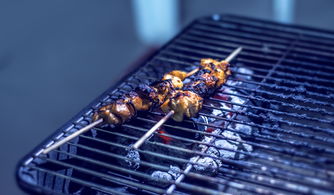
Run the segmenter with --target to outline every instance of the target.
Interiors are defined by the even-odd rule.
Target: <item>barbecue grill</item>
[[[334,32],[312,28],[282,24],[260,20],[228,15],[214,15],[196,20],[140,67],[104,93],[29,154],[19,164],[17,170],[17,179],[21,188],[32,193],[71,194],[237,194],[296,194],[334,194],[334,54]],[[136,151],[129,147],[162,117],[161,113],[153,111],[138,114],[136,119],[118,128],[94,128],[46,155],[42,154],[44,149],[89,123],[94,109],[131,90],[140,83],[148,83],[160,78],[163,74],[174,69],[191,71],[201,58],[224,59],[231,51],[240,46],[245,50],[231,63],[233,73],[226,84],[213,96],[206,99],[198,117],[179,123],[170,120]]]

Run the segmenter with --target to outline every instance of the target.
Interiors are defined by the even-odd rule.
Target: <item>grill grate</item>
[[[334,32],[302,27],[285,25],[235,16],[225,16],[215,15],[197,20],[188,27],[134,73],[116,86],[106,92],[33,152],[19,164],[17,173],[19,185],[26,190],[42,193],[77,194],[207,194],[269,194],[276,193],[293,194],[297,193],[330,194],[334,193],[334,57]],[[131,145],[163,116],[160,112],[139,113],[137,119],[118,128],[95,128],[45,156],[40,153],[55,141],[87,125],[94,109],[105,103],[134,88],[139,82],[150,82],[159,78],[165,72],[175,69],[191,70],[201,58],[212,58],[223,59],[234,49],[241,45],[244,49],[232,65],[233,74],[226,85],[212,97],[206,99],[198,118],[188,119],[181,123],[169,121],[137,152],[127,150]]]

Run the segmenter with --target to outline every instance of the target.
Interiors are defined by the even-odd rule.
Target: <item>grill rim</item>
[[[142,68],[149,65],[151,60],[155,57],[162,51],[163,51],[180,37],[190,28],[196,23],[205,20],[212,19],[218,16],[220,20],[232,18],[242,20],[246,20],[259,23],[266,25],[272,25],[279,28],[284,28],[279,32],[294,33],[304,39],[311,38],[311,40],[315,38],[320,38],[324,41],[332,38],[334,45],[334,30],[325,29],[303,25],[289,24],[285,24],[274,21],[230,14],[214,14],[201,17],[195,19],[187,25],[175,36],[161,47],[132,67],[130,71],[119,78],[112,86],[108,88],[100,95],[95,98],[86,106],[66,122],[58,128],[49,136],[42,141],[28,153],[21,158],[17,164],[15,170],[15,178],[18,185],[23,191],[42,194],[42,193],[63,194],[43,187],[39,185],[34,185],[24,178],[21,171],[37,156],[41,153],[46,146],[54,142],[54,141],[64,137],[66,130],[73,128],[74,124],[88,112],[95,109],[101,103],[105,97],[109,96],[118,89],[122,90],[122,84],[125,83],[128,78],[132,76]]]

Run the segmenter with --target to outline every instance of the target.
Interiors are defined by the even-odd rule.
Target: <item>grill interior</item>
[[[25,190],[43,193],[76,194],[218,194],[229,193],[233,194],[310,193],[334,193],[334,65],[334,34],[327,31],[303,27],[291,26],[241,17],[216,15],[196,20],[135,72],[115,87],[110,89],[66,124],[53,136],[24,158],[18,167],[17,176],[20,186]],[[175,69],[190,71],[203,58],[223,59],[238,46],[245,48],[232,63],[233,74],[226,85],[213,96],[205,100],[204,106],[198,117],[177,123],[170,120],[148,141],[137,151],[130,151],[129,147],[162,117],[160,112],[139,113],[137,119],[118,128],[95,128],[46,155],[40,154],[45,147],[88,124],[94,109],[131,90],[139,83],[152,81],[158,79],[166,72]]]

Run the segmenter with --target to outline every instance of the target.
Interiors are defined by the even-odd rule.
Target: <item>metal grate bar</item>
[[[312,43],[310,44],[318,44],[316,43],[326,46],[333,46],[334,37],[333,36],[333,31],[328,31],[324,32],[324,30],[317,29],[313,29],[309,31],[304,28],[303,30],[289,28],[289,30],[283,30],[283,28],[287,28],[288,24],[283,27],[283,25],[279,25],[279,27],[271,24],[269,28],[269,22],[265,23],[267,24],[262,24],[262,28],[259,22],[252,22],[248,21],[248,22],[243,21],[236,18],[226,18],[226,17],[220,21],[216,21],[221,23],[228,22],[232,23],[241,24],[248,27],[248,26],[252,28],[246,28],[253,30],[249,32],[258,33],[263,31],[263,30],[271,32],[275,32],[279,34],[280,37],[282,32],[284,35],[291,34],[289,35],[297,34],[301,34],[301,31],[303,31],[303,35],[304,39],[302,40],[306,42],[306,44]],[[261,30],[258,29],[260,28]],[[323,31],[321,32],[318,31]]]
[[[176,183],[169,181],[165,181],[163,182],[172,183],[178,186],[178,187],[185,188],[190,190],[191,188],[196,191],[208,194],[210,194],[217,191],[209,189],[201,187],[202,188],[197,188],[197,187],[191,184],[180,183]],[[174,157],[168,156],[163,154],[150,151],[137,150],[141,153],[158,157],[174,161],[184,163],[188,162],[189,161],[178,157]],[[94,141],[103,143],[114,146],[124,148],[122,149],[126,149],[129,147],[124,145],[113,143],[103,139],[95,138],[82,135],[79,136],[93,141]],[[127,170],[128,173],[133,172],[134,175],[136,173],[133,171]],[[70,144],[76,146],[79,144]],[[72,167],[74,165],[69,165],[69,167]],[[192,163],[195,164],[197,163]]]
[[[123,195],[127,195],[126,193],[118,192],[120,191],[113,190],[104,186],[96,184],[92,182],[85,181],[77,178],[71,177],[58,173],[54,171],[47,170],[47,169],[34,166],[29,165],[28,168],[37,170],[43,172],[60,177],[74,182],[79,184],[85,186],[92,188],[94,187],[95,188],[104,192],[106,192],[110,194]]]
[[[131,187],[135,188],[139,188],[151,191],[157,193],[162,193],[165,191],[161,189],[156,187],[149,186],[144,184],[140,184],[137,182],[132,181],[120,178],[115,178],[115,176],[113,176],[95,171],[82,167],[81,167],[61,161],[56,160],[52,160],[52,159],[40,156],[38,157],[42,159],[55,164],[60,165],[64,167],[71,168],[79,171],[83,173],[98,177],[99,178],[105,178],[114,183],[119,184],[124,184]],[[77,156],[79,155],[69,154],[69,153],[57,150],[57,152],[70,155],[75,157],[88,162],[97,164],[101,166],[105,166],[109,168],[114,170],[118,168],[118,171],[125,171],[128,173],[134,174],[134,175],[142,177],[150,178],[150,176],[148,175],[142,174],[142,173],[129,170],[119,167],[108,164],[95,160],[85,157],[84,158]],[[157,180],[160,182],[167,182],[164,180]]]
[[[255,36],[253,35],[255,34],[247,34],[246,33],[247,37],[241,37],[242,33],[237,33],[233,30],[227,35],[233,37],[237,36],[237,38],[243,38],[255,40],[265,46],[275,47],[280,46],[277,44],[285,45],[289,43],[292,39],[282,42],[273,42],[274,39],[268,38],[266,39],[265,40],[263,35]],[[214,30],[210,29],[210,30],[206,27],[202,27],[201,31],[202,30],[206,33],[210,32],[215,33],[216,33],[216,36],[213,35],[215,34],[209,34],[213,36],[211,37],[217,38],[215,37],[222,38],[221,36],[222,34],[226,34],[228,30],[224,29],[225,30]],[[331,53],[332,48],[324,48],[323,51],[326,52]],[[329,70],[334,70],[334,67],[325,65],[324,64],[325,68],[331,69]],[[314,45],[308,49],[314,50]],[[286,61],[294,62],[295,63],[293,60],[286,59]],[[195,25],[194,29],[198,29],[198,25]],[[297,47],[299,43],[301,42],[297,43],[296,44]],[[319,68],[324,68],[324,67],[316,67]],[[282,47],[285,49],[285,48],[283,45]],[[317,54],[316,52],[313,54]],[[269,45],[264,45],[267,44]],[[321,48],[316,48],[319,49]]]
[[[80,144],[76,144],[68,143],[71,145],[84,149],[88,151],[115,158],[129,161],[136,162],[135,160],[127,158],[123,156],[108,152],[104,151],[94,148],[87,146],[85,146]],[[231,185],[231,187],[233,187],[237,189],[245,190],[253,192],[257,192],[254,190],[251,189],[253,188],[246,188],[242,187],[236,183],[231,181],[227,181],[219,178],[214,178],[214,181],[222,184]],[[142,160],[140,163],[145,166],[152,168],[159,169],[159,170],[168,171],[169,169],[169,167],[164,166],[147,162],[147,161]],[[212,177],[209,177],[204,175],[200,175],[196,173],[186,173],[191,177],[192,177],[200,179],[206,181],[209,179],[212,180]],[[126,150],[127,146],[123,146],[122,144],[122,148]],[[184,173],[181,169],[180,173]]]
[[[234,31],[238,30],[238,34],[244,35],[243,34],[254,36],[254,35],[258,35],[260,39],[261,38],[264,37],[268,39],[269,42],[271,40],[269,39],[278,40],[288,40],[293,39],[294,36],[300,34],[300,32],[291,33],[290,31],[288,37],[285,31],[282,35],[281,31],[282,30],[277,28],[273,29],[269,29],[263,26],[261,27],[260,28],[257,24],[256,26],[240,21],[235,22],[235,21],[223,19],[224,20],[217,21],[203,20],[198,23],[200,23],[208,28],[214,28],[221,29],[222,26],[219,24],[228,24],[231,26],[233,26],[232,31]],[[303,42],[296,44],[298,46],[306,46],[311,47],[316,45],[317,48],[327,48],[327,49],[333,46],[333,40],[331,37],[330,39],[319,36],[314,36],[316,37],[313,41],[310,36],[303,34]],[[250,28],[234,28],[239,25],[246,26],[252,27]],[[224,30],[229,31],[231,31],[229,28],[224,28]]]
[[[237,30],[230,30],[226,29],[222,30],[221,29],[214,26],[208,26],[210,27],[200,24],[199,25],[195,25],[195,26],[191,32],[192,33],[196,33],[201,35],[205,34],[210,35],[210,37],[219,39],[223,39],[226,37],[230,37],[244,41],[245,40],[254,40],[254,42],[259,42],[262,46],[267,47],[278,49],[285,48],[284,45],[288,44],[292,39],[286,40],[287,39],[282,39],[269,37],[269,38],[264,35],[252,34],[240,32],[238,29],[238,33],[234,32]],[[314,50],[314,45],[310,46],[309,44],[305,44],[298,42],[300,43],[296,43],[296,48],[294,49],[309,50]],[[321,46],[317,48],[317,49],[322,52],[329,53],[331,52],[332,48],[328,47],[321,47]]]
[[[252,157],[274,162],[286,164],[287,166],[291,166],[295,168],[299,168],[304,167],[302,168],[315,172],[313,173],[319,172],[319,171],[324,173],[322,174],[327,174],[324,169],[318,169],[318,167],[310,167],[305,164],[301,163],[291,164],[291,161],[284,161],[284,159],[278,159],[274,156],[263,153],[256,153],[252,152],[252,153],[241,151],[236,151],[231,149],[215,146],[214,144],[204,143],[203,142],[185,138],[179,136],[167,134],[164,134],[164,136],[170,137],[176,140],[180,140],[186,142],[196,144],[201,144],[206,145],[210,147],[214,147],[220,150],[222,150],[234,152],[242,154],[246,156]],[[191,152],[191,150],[184,149],[176,146],[172,146],[156,142],[147,142],[154,145],[159,145],[159,146],[173,149],[178,150],[182,150],[182,151],[186,150],[186,152],[203,156],[211,156],[202,152],[196,151]],[[126,125],[126,127],[144,132],[146,132],[146,129],[133,126],[129,125]],[[133,136],[129,137],[123,134],[119,133],[109,133],[111,134],[119,136],[124,136],[130,139],[137,140],[138,138]],[[220,136],[224,138],[222,139],[238,142],[241,143],[241,141],[239,140],[225,138],[226,137]],[[281,173],[278,171],[282,171],[278,167],[272,166],[268,163],[268,167],[273,167],[277,169],[277,173]],[[306,176],[308,175],[301,174],[299,175]],[[330,159],[327,160],[330,161]],[[185,129],[180,129],[183,130]],[[105,132],[108,133],[110,132]],[[155,133],[158,134],[160,133]],[[210,136],[212,135],[207,135]],[[217,137],[219,136],[218,134]],[[247,144],[249,143],[248,141]]]
[[[310,134],[303,132],[296,132],[292,130],[285,129],[274,126],[275,127],[270,127],[247,122],[230,119],[225,119],[227,118],[206,114],[202,113],[198,113],[201,115],[222,120],[227,122],[231,122],[239,124],[247,125],[248,126],[271,130],[273,131],[285,133],[300,137],[305,138],[311,139],[327,143],[328,144],[332,144],[334,143],[334,139],[327,137]],[[333,153],[334,150],[327,147],[323,147],[318,145],[314,145],[310,143],[306,140],[302,141],[290,140],[284,139],[277,137],[277,134],[272,133],[270,134],[262,132],[261,134],[258,134],[255,136],[266,139],[268,141],[274,141],[280,143],[288,144],[293,146],[309,148],[313,150],[321,151],[319,152],[325,151],[329,153]],[[207,127],[211,127],[219,129],[225,129],[220,126],[202,123],[198,122],[194,122],[194,123],[202,125],[206,125]],[[324,131],[327,129],[320,129],[327,133],[331,133]],[[236,133],[241,133],[236,131]],[[234,94],[229,94],[232,95]]]
[[[325,91],[334,91],[334,88],[333,88],[322,86],[311,84],[304,81],[305,82],[300,82],[292,80],[288,80],[274,77],[270,77],[269,80],[274,80],[275,82],[279,82],[283,83],[292,84],[298,87],[301,85],[314,88],[317,89],[321,89]],[[246,73],[238,72],[239,71],[235,68],[244,67],[253,71],[262,72],[267,72],[267,69],[257,68],[250,66],[245,66],[235,65],[231,68],[234,69],[233,73],[236,74],[244,75],[249,76],[256,78],[262,78],[265,76],[259,75],[255,75]],[[201,59],[197,57],[193,57],[186,55],[184,55],[169,51],[166,51],[161,54],[169,54],[173,56],[187,58],[197,60]],[[184,62],[181,64],[190,66],[193,64],[189,63],[184,63]],[[238,62],[242,62],[244,60],[240,58],[239,57]],[[266,64],[262,64],[261,65],[266,66],[270,66],[272,65]],[[280,67],[278,68],[282,68],[281,65],[277,65]],[[298,71],[303,71],[301,70],[295,70]],[[246,60],[249,62],[252,62],[248,60]],[[306,78],[308,79],[306,80],[312,80],[310,79]],[[259,65],[259,63],[256,64]],[[251,61],[254,62],[256,61]]]
[[[268,102],[274,102],[278,104],[285,105],[289,105],[294,108],[297,109],[301,109],[301,108],[306,111],[311,110],[309,111],[322,112],[325,114],[332,115],[333,113],[334,112],[330,112],[325,109],[321,108],[315,108],[304,106],[297,105],[275,100],[272,100],[266,99]],[[169,62],[179,63],[183,61],[176,62],[178,61],[167,59],[168,58],[161,59],[160,57],[161,60],[165,60]],[[281,94],[277,95],[277,94],[274,96],[281,97],[281,96],[285,97],[283,93],[283,95]],[[246,90],[254,91],[258,91],[258,89],[248,89]],[[274,94],[276,93],[269,92],[265,92],[264,90],[264,93]],[[259,100],[265,99],[265,98],[261,97],[260,96]],[[232,88],[236,88],[235,86],[231,86]],[[294,97],[298,100],[299,97]],[[290,98],[295,98],[291,96]],[[263,91],[262,89],[261,93]],[[333,106],[332,104],[331,107]],[[315,104],[317,104],[316,102]]]
[[[168,48],[173,49],[179,51],[179,53],[186,52],[188,52],[192,54],[198,54],[204,56],[210,57],[214,57],[223,58],[222,54],[217,53],[213,52],[208,52],[207,49],[203,48],[204,49],[198,49],[200,48],[193,49],[190,47],[186,47],[177,45],[173,45]],[[250,53],[247,53],[243,52],[243,54],[240,54],[240,58],[244,58],[242,57],[249,58],[260,58],[257,60],[264,60],[274,62],[274,60],[277,60],[277,58],[270,58],[259,55],[250,55]],[[296,75],[298,77],[296,78],[304,79],[308,79],[317,81],[322,82],[328,82],[333,83],[333,80],[326,79],[322,78],[315,77],[303,75]],[[295,74],[288,73],[279,71],[274,72],[277,73],[281,75],[282,76],[291,76],[295,75]],[[161,57],[157,57],[157,59],[161,59]],[[283,60],[286,61],[288,60]]]
[[[227,50],[226,47],[230,48],[234,48],[240,45],[243,45],[244,51],[249,51],[253,53],[264,54],[268,54],[273,53],[273,55],[279,55],[283,52],[277,52],[272,50],[266,51],[261,51],[262,45],[261,47],[257,47],[245,46],[245,44],[232,44],[229,42],[222,42],[214,41],[209,39],[209,40],[200,37],[185,35],[181,37],[180,38],[178,42],[183,43],[185,43],[185,45],[194,44],[193,42],[201,43],[202,46],[204,44],[205,47],[210,46],[215,50],[219,49],[219,51],[223,51]],[[322,71],[318,71],[319,67],[313,66],[311,64],[310,68],[315,68],[315,70],[313,69],[309,69],[301,67],[295,67],[280,65],[280,67],[283,67],[289,70],[302,71],[306,73],[313,74],[317,74],[323,76],[327,76],[332,77],[332,74]],[[268,64],[264,64],[262,65],[270,66],[272,66]],[[311,56],[315,56],[313,52]],[[245,61],[251,61],[246,59],[245,59]],[[332,57],[331,53],[329,57]],[[239,61],[241,61],[240,58]]]
[[[316,85],[304,82],[300,82],[292,80],[284,80],[280,78],[276,77],[271,77],[267,79],[283,82],[294,84],[300,86],[298,85],[303,85],[308,86],[313,88],[322,89],[333,91],[334,91],[334,88],[323,86]],[[286,78],[294,79],[296,78],[308,80],[314,82],[314,79],[319,82],[323,82],[328,85],[329,84],[322,79],[317,79],[317,77],[309,77],[304,75],[298,75],[293,77],[292,74],[284,74],[286,73],[279,71],[275,71],[278,72],[278,76],[282,76]],[[256,78],[260,78],[264,76],[260,75],[253,75],[245,73],[238,72],[236,69],[238,67],[244,67],[253,71],[259,72],[263,72],[263,73],[267,72],[267,69],[253,67],[251,66],[245,66],[235,65],[231,68],[234,69],[234,72],[234,73],[239,74],[251,76]],[[162,52],[176,57],[180,57],[197,60],[197,61],[202,58],[196,57],[192,57],[188,55],[186,55],[178,54],[174,52],[166,51],[167,52]],[[192,63],[188,63],[181,61],[180,64],[188,66],[193,66],[193,64]],[[159,58],[159,60],[162,60],[164,61],[168,58],[162,57]],[[168,61],[170,62],[179,61],[170,59]],[[241,58],[237,60],[239,61],[243,61],[243,59]],[[266,66],[272,66],[267,64],[262,64]],[[279,65],[278,65],[280,69],[283,66]],[[258,66],[259,64],[255,65]]]
[[[282,50],[284,52],[285,44],[276,45],[272,44],[267,45],[260,41],[256,41],[243,38],[237,38],[233,36],[233,34],[227,36],[208,31],[204,31],[193,29],[186,34],[181,37],[183,39],[192,41],[205,43],[211,45],[226,46],[221,43],[223,42],[227,46],[231,47],[235,47],[235,45],[243,45],[244,48],[257,52],[261,51],[264,53],[268,53],[279,54]],[[302,48],[294,47],[294,51],[301,54],[309,54],[332,58],[332,56],[329,50],[315,51],[310,48]]]
[[[100,139],[96,139],[85,136],[82,136],[82,137],[93,140],[94,141],[102,141],[107,144],[112,145],[119,146],[123,148],[127,148],[127,146],[122,145],[118,144],[114,144],[109,142],[104,141]],[[193,154],[197,154],[211,157],[210,155],[203,153],[194,152],[194,151],[182,148],[179,148],[174,146],[173,148],[176,149],[181,149],[182,151],[187,152]],[[122,134],[118,133],[110,132],[102,130],[102,131],[118,136],[127,136],[125,137],[135,140],[139,138]],[[257,165],[252,163],[253,164],[249,164],[244,168],[249,168],[252,170],[257,167],[263,169],[264,166],[260,165]],[[168,156],[160,153],[153,152],[149,152],[149,154],[152,154],[157,155],[163,158],[167,158],[170,159]],[[273,170],[269,172],[274,173],[278,174],[276,176],[276,177],[280,174],[282,174],[281,170],[277,169],[273,169]],[[176,160],[173,156],[173,160],[179,161],[183,162],[187,160],[184,159],[181,159],[177,157],[176,156]],[[234,161],[234,163],[236,163],[240,166],[244,166],[243,164],[237,161]],[[168,147],[168,145],[166,145],[162,144],[162,147]],[[147,143],[156,144],[158,143],[153,143],[149,141]],[[303,177],[303,179],[307,180],[307,177]],[[311,177],[308,181],[312,181]],[[199,165],[197,163],[193,163],[191,164],[195,164]],[[293,175],[286,175],[291,177]],[[286,180],[286,179],[290,180],[287,178],[282,178]],[[142,131],[145,131],[143,128]],[[224,159],[219,159],[222,160],[226,160]],[[96,130],[100,130],[102,129],[98,129]],[[330,184],[327,185],[331,186]],[[323,183],[324,184],[327,182]]]
[[[296,122],[293,122],[281,119],[282,118],[278,117],[272,118],[274,117],[268,118],[267,116],[257,115],[247,112],[237,111],[224,109],[216,108],[218,110],[229,111],[227,112],[237,113],[242,115],[249,116],[256,118],[261,118],[267,120],[265,121],[274,122],[279,122],[294,127],[306,128],[314,130],[321,132],[327,133],[331,135],[334,133],[334,131],[333,130],[329,128],[317,127]],[[296,133],[288,130],[283,129],[271,129],[274,130],[279,130],[282,132],[300,136],[304,136],[300,133]],[[255,125],[249,125],[252,126],[261,128],[265,128],[267,127]],[[205,115],[213,118],[217,118],[220,119],[219,117],[211,115]],[[318,140],[324,141],[324,137],[320,137],[320,139]],[[328,124],[332,124],[332,121],[326,121]],[[305,133],[303,134],[307,136],[308,134]],[[326,138],[325,139],[326,141],[330,141]],[[308,135],[310,136],[314,136],[311,134]],[[232,94],[227,94],[230,95],[234,95]],[[221,92],[224,93],[224,91]],[[207,104],[206,107],[208,107]],[[324,122],[326,122],[325,121],[321,121]],[[229,86],[232,87],[234,86]],[[246,88],[241,88],[244,89]]]
[[[172,126],[167,124],[163,125],[166,127],[170,127],[178,130],[187,131],[200,134],[202,135],[211,136],[225,140],[227,140],[242,143],[246,143],[249,145],[255,146],[255,147],[263,149],[280,153],[284,155],[288,154],[288,155],[301,157],[307,159],[307,158],[312,159],[316,158],[317,157],[313,155],[308,152],[298,151],[282,147],[271,147],[267,145],[261,144],[259,143],[262,142],[273,143],[266,139],[257,138],[258,134],[255,134],[256,138],[254,140],[258,142],[237,140],[235,139],[225,137],[221,135],[212,134],[205,132],[200,131],[178,126]],[[153,124],[157,121],[142,118],[138,116],[138,119],[149,123],[153,123]],[[250,136],[248,135],[231,129],[219,127],[223,130],[227,130],[233,132],[239,133],[246,136]],[[204,145],[212,146],[212,145],[205,143]],[[209,127],[213,126],[214,128],[214,125],[206,125]],[[330,159],[325,160],[329,162],[332,160]],[[273,160],[273,157],[269,158]],[[299,163],[298,166],[302,166]],[[190,121],[185,121],[188,122],[192,122]],[[240,153],[242,153],[243,154],[241,150]],[[244,154],[247,155],[247,153]]]

